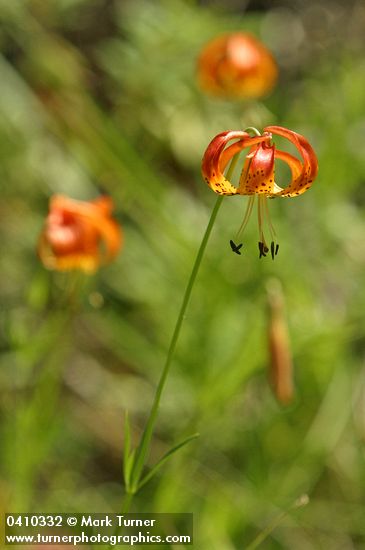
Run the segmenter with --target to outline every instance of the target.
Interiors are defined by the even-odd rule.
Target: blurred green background
[[[200,160],[209,141],[219,131],[272,124],[284,125],[307,136],[319,156],[320,172],[311,190],[297,199],[271,201],[270,209],[281,247],[277,259],[258,259],[256,220],[247,227],[243,256],[233,255],[228,247],[242,219],[246,198],[225,198],[197,281],[162,404],[150,458],[152,465],[171,445],[197,430],[201,435],[170,462],[134,500],[133,512],[194,512],[195,547],[200,550],[242,550],[277,516],[305,492],[311,497],[309,505],[288,515],[260,547],[268,549],[365,549],[365,332],[365,218],[365,2],[316,1],[72,0],[0,0],[0,131],[1,179],[0,226],[3,249],[0,259],[1,314],[0,423],[1,453],[0,501],[4,510],[118,512],[122,499],[123,414],[129,410],[135,444],[141,435],[192,264],[216,197],[200,176]],[[85,201],[110,192],[126,242],[117,260],[94,275],[77,280],[77,307],[70,306],[70,275],[46,272],[36,256],[36,245],[52,194],[65,194]],[[196,85],[195,66],[200,49],[210,39],[227,30],[251,31],[273,51],[281,73],[276,91],[263,101],[232,102],[206,97]],[[286,408],[277,403],[268,384],[267,314],[265,284],[274,275],[284,287],[295,370],[296,397]]]

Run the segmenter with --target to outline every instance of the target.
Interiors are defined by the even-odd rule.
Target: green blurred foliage
[[[228,243],[239,227],[245,206],[245,198],[225,198],[197,282],[162,405],[150,459],[151,464],[184,436],[199,430],[201,437],[180,453],[135,499],[135,511],[195,512],[195,545],[199,550],[243,548],[302,493],[310,494],[309,506],[289,514],[264,543],[264,549],[364,548],[365,334],[364,239],[365,223],[365,63],[364,51],[365,11],[362,1],[200,2],[189,0],[55,0],[0,1],[0,62],[0,149],[2,174],[0,283],[2,292],[0,392],[2,457],[0,493],[9,510],[114,511],[120,509],[124,409],[129,410],[135,444],[141,434],[192,264],[215,198],[200,177],[200,161],[207,144],[218,131],[279,123],[306,135],[318,152],[320,172],[311,190],[300,198],[269,202],[280,246],[276,261],[257,259],[256,223],[250,220],[242,257],[231,254]],[[111,194],[126,242],[116,262],[88,278],[46,272],[37,259],[36,246],[51,194],[57,193],[88,200],[102,192]],[[203,96],[195,81],[195,61],[201,47],[210,38],[229,29],[253,32],[272,50],[280,66],[280,82],[273,94],[261,101],[231,103]],[[276,403],[267,383],[268,362],[265,285],[272,275],[282,281],[285,293],[296,377],[296,400],[286,409]]]

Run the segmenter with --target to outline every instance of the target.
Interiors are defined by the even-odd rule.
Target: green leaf
[[[125,412],[124,429],[124,445],[123,468],[123,472],[125,484],[128,489],[130,480],[130,474],[133,466],[134,452],[135,451],[131,452],[131,434],[129,418],[128,411]]]
[[[191,441],[197,438],[200,434],[197,433],[190,436],[169,450],[155,465],[148,473],[140,482],[138,486],[138,490],[148,482],[158,471],[167,460],[181,448],[187,444]]]
[[[131,482],[131,476],[134,464],[134,463],[136,452],[135,448],[125,460],[124,465],[124,478],[127,492],[130,492],[131,486],[130,488]]]

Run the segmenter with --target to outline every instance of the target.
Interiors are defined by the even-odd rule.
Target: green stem
[[[126,493],[125,500],[124,500],[121,512],[123,514],[127,514],[129,511],[133,498],[133,493]]]
[[[173,358],[176,346],[185,314],[191,295],[192,291],[201,263],[215,220],[224,197],[220,195],[217,199],[197,254],[187,286],[171,340],[166,359],[159,383],[157,387],[150,415],[145,428],[137,453],[133,469],[132,480],[132,494],[138,490],[138,484],[144,465],[144,460],[146,456],[152,436],[158,412],[161,397]]]
[[[155,426],[162,393],[165,385],[172,361],[187,307],[189,303],[192,291],[202,260],[207,244],[215,222],[218,212],[223,200],[224,196],[219,196],[216,201],[198,251],[184,295],[181,306],[168,350],[166,359],[156,391],[150,414],[139,445],[137,449],[131,476],[131,482],[127,487],[127,493],[124,506],[130,506],[133,496],[139,490],[139,483],[144,466],[146,457],[149,450],[154,428]],[[225,178],[230,179],[235,168],[239,155],[238,154],[232,159]]]
[[[128,514],[133,498],[133,493],[127,492],[120,513],[122,515]],[[122,528],[120,527],[116,527],[113,534],[114,536],[118,536],[121,535]],[[116,547],[110,543],[107,547],[110,550]]]
[[[251,131],[257,136],[261,136],[261,133],[254,127],[246,127],[244,131],[246,132]]]
[[[305,494],[300,497],[291,505],[289,509],[282,512],[260,533],[258,535],[246,548],[246,550],[255,550],[273,531],[290,513],[293,510],[307,505],[309,501],[309,496]]]

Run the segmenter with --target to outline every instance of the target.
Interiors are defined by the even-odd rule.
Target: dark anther
[[[239,255],[241,255],[240,249],[242,248],[243,244],[241,243],[237,245],[235,244],[233,240],[230,240],[230,244],[232,251]]]
[[[273,240],[271,243],[270,249],[271,253],[271,256],[274,261],[275,251],[275,244]]]
[[[274,258],[277,254],[279,249],[279,244],[276,244],[276,246],[273,240],[271,243],[270,250],[272,259],[274,260]]]
[[[258,245],[260,254],[259,257],[260,259],[262,256],[266,257],[266,253],[268,250],[268,249],[263,242],[259,242]]]

